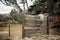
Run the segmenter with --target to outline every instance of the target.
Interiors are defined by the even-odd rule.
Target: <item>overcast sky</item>
[[[13,8],[14,7],[6,6],[0,2],[0,14],[6,14],[7,13],[8,15],[10,11],[11,13],[11,11]],[[32,4],[34,3],[28,0],[28,6],[34,5]],[[23,5],[22,4],[18,4],[20,5],[21,9],[23,9]],[[17,2],[19,3],[19,0]],[[27,7],[26,8],[27,10]]]
[[[3,5],[0,1],[0,14],[3,14],[8,13],[12,10],[10,9],[14,9],[12,7]]]

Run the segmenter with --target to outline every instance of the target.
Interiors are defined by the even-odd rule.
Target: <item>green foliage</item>
[[[40,14],[41,10],[37,10],[39,11],[34,11],[33,10],[32,15],[36,15]]]
[[[6,27],[7,26],[6,22],[0,22],[0,27]]]
[[[60,9],[59,9],[55,11],[54,12],[55,16],[60,16]]]
[[[18,23],[22,24],[22,19],[18,19],[18,21],[17,19]]]

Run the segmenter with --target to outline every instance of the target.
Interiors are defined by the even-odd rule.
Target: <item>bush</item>
[[[22,19],[18,19],[18,21],[17,19],[18,23],[22,24]]]
[[[6,27],[8,25],[4,22],[0,22],[0,27]]]
[[[54,12],[55,17],[56,16],[60,16],[60,9],[55,11]]]

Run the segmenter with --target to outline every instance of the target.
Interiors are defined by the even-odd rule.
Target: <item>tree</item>
[[[30,6],[32,8],[28,8],[30,9],[28,10],[32,12],[32,14],[36,14],[34,15],[41,13],[45,10],[45,5],[48,5],[46,4],[45,4],[44,0],[35,0],[34,5]],[[36,13],[33,13],[34,12]]]
[[[14,8],[10,13],[10,17],[12,17],[13,21],[12,19],[12,23],[14,21],[20,23],[22,23],[21,16]]]
[[[12,6],[18,10],[19,10],[20,13],[22,11],[19,5],[19,3],[22,4],[23,4],[24,12],[25,10],[25,5],[26,3],[28,9],[28,4],[27,0],[18,0],[20,1],[18,4],[17,0],[0,0],[3,4],[8,6]],[[21,13],[22,15],[24,14],[22,13]],[[29,0],[32,1],[34,0]]]
[[[4,5],[8,6],[12,6],[17,9],[21,12],[22,11],[21,8],[20,9],[18,2],[17,4],[17,0],[0,0]]]
[[[60,9],[56,10],[54,12],[55,17],[56,16],[60,16]]]
[[[34,3],[34,5],[30,6],[32,8],[28,8],[30,9],[28,10],[34,14],[37,14],[47,12],[51,14],[53,14],[55,10],[59,9],[60,5],[59,7],[60,2],[57,0],[36,0]],[[36,13],[33,13],[34,12]]]

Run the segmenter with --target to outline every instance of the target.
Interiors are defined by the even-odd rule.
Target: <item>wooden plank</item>
[[[47,17],[44,17],[44,21],[43,22],[41,21],[39,16],[27,15],[25,15],[25,26],[32,27],[32,30],[31,28],[29,29],[24,29],[24,36],[29,35],[29,36],[39,34],[46,34],[47,30],[46,31],[47,27],[46,29],[47,23],[46,25],[47,19]],[[33,29],[34,26],[36,28],[37,26],[37,29]],[[42,22],[42,26],[41,24]]]
[[[27,23],[24,25],[32,27],[39,27],[41,25],[39,24],[33,24],[29,23],[31,24]]]
[[[29,15],[25,15],[25,25],[27,26],[31,26],[36,27],[40,26],[40,17],[38,16]]]
[[[25,34],[31,34],[40,33],[40,30],[36,29],[25,29],[24,32],[25,30]]]
[[[40,26],[40,21],[32,20],[34,21],[30,20],[26,20],[28,21],[25,21],[25,25],[30,26]]]
[[[29,15],[25,15],[25,19],[40,19],[40,17],[38,16]]]

